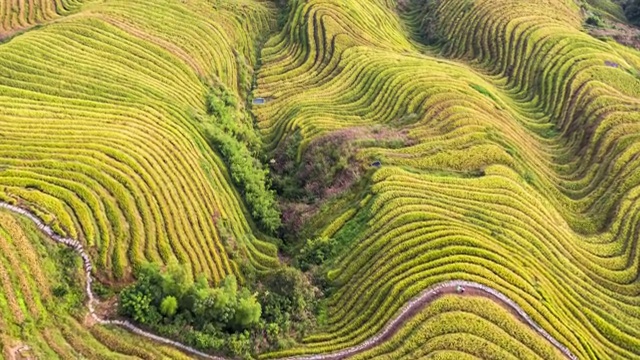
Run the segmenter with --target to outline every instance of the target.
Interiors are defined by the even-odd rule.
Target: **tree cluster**
[[[640,26],[640,0],[629,0],[622,4],[625,15],[629,21],[636,26]]]
[[[357,177],[359,169],[355,162],[355,154],[356,150],[353,144],[354,139],[352,135],[341,133],[330,134],[313,141],[305,150],[298,163],[298,152],[302,138],[300,134],[296,132],[286,140],[285,144],[279,149],[273,163],[273,169],[274,187],[284,199],[313,203],[328,196],[332,187],[336,186],[343,182],[347,183]]]
[[[136,275],[138,281],[121,291],[119,298],[119,310],[120,314],[164,336],[170,337],[205,351],[225,354],[236,357],[250,358],[261,349],[285,347],[298,337],[302,336],[313,328],[317,293],[301,272],[293,268],[284,268],[262,275],[253,290],[239,286],[234,276],[227,276],[218,287],[211,287],[202,275],[194,281],[186,269],[174,264],[164,272],[156,265],[149,265],[141,268]]]
[[[259,323],[262,310],[256,294],[252,294],[247,288],[239,288],[235,276],[227,276],[219,287],[210,287],[204,277],[199,277],[195,282],[184,268],[176,265],[170,266],[166,272],[161,272],[158,266],[150,265],[142,268],[137,275],[138,281],[120,292],[119,310],[120,314],[158,330],[162,333],[186,334],[191,337],[190,343],[201,348],[226,352],[235,355],[241,355],[250,348],[248,332]],[[234,343],[244,337],[246,344],[233,349]]]

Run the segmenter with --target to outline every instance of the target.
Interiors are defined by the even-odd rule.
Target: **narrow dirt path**
[[[425,290],[406,304],[397,316],[390,321],[379,333],[358,345],[333,353],[291,357],[282,360],[325,360],[344,359],[372,348],[386,341],[398,331],[402,325],[435,299],[446,294],[459,294],[463,296],[484,296],[503,306],[521,321],[529,326],[553,345],[569,359],[574,360],[578,359],[570,350],[549,334],[531,319],[522,308],[504,294],[490,287],[474,282],[459,280],[452,280],[435,285]],[[24,216],[31,220],[36,226],[50,238],[71,248],[79,254],[83,261],[86,278],[86,292],[88,299],[88,307],[90,316],[99,324],[120,326],[134,333],[160,343],[170,345],[193,355],[212,360],[227,360],[226,358],[210,355],[178,342],[152,334],[137,327],[128,321],[116,320],[108,320],[100,318],[95,309],[96,300],[92,291],[92,263],[82,244],[76,240],[59,236],[37,216],[25,209],[0,201],[0,207]],[[461,293],[458,292],[460,286],[465,290]]]
[[[517,318],[536,331],[541,336],[545,338],[569,359],[574,360],[578,359],[572,352],[544,330],[529,317],[524,310],[504,294],[492,288],[478,283],[461,280],[453,280],[437,284],[425,290],[406,304],[397,316],[390,321],[379,333],[360,344],[334,353],[299,357],[292,357],[281,360],[333,360],[344,359],[370,349],[388,340],[409,320],[434,300],[446,294],[455,294],[461,296],[480,296],[487,297],[505,308]],[[457,292],[459,287],[463,289],[462,293]]]

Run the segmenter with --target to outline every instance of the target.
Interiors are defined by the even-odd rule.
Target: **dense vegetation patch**
[[[320,230],[322,223],[315,225],[309,223],[319,221],[318,216],[325,217],[322,213],[333,212],[332,217],[336,216],[336,212],[353,205],[353,199],[362,197],[371,174],[380,163],[376,156],[358,156],[362,150],[372,148],[397,149],[413,144],[405,132],[390,126],[367,126],[335,131],[319,137],[304,146],[300,132],[294,132],[286,138],[276,150],[270,163],[273,186],[278,194],[282,211],[283,227],[281,233],[287,247],[285,251],[291,250],[288,246],[299,245],[311,234]]]
[[[279,229],[281,225],[279,208],[275,199],[275,192],[270,189],[269,170],[265,169],[256,155],[261,146],[260,140],[252,126],[252,119],[249,113],[245,111],[235,96],[225,88],[221,86],[212,89],[207,98],[207,107],[210,119],[203,125],[207,136],[212,145],[220,152],[228,166],[234,183],[240,188],[243,196],[251,210],[252,215],[264,229],[271,233]]]
[[[277,154],[272,163],[274,171],[273,179],[274,185],[280,195],[287,199],[309,203],[320,200],[344,190],[358,177],[361,171],[360,167],[355,161],[355,147],[353,137],[343,133],[330,134],[315,141],[306,148],[300,160],[297,159],[301,139],[299,134],[294,133]]]
[[[122,291],[119,296],[119,313],[145,326],[162,335],[173,338],[202,350],[247,358],[265,350],[284,348],[314,329],[317,292],[300,272],[291,268],[283,268],[262,276],[253,284],[239,285],[234,275],[227,276],[218,287],[211,287],[205,277],[200,274],[194,278],[185,268],[174,264],[162,272],[159,266],[153,264],[142,267],[136,275],[137,281]]]
[[[640,26],[640,0],[628,0],[622,4],[624,11],[625,15],[630,22],[636,26]]]
[[[299,159],[300,144],[301,136],[294,132],[278,150],[270,163],[274,187],[279,195],[282,213],[283,228],[281,234],[285,241],[290,244],[299,242],[307,220],[317,212],[318,204],[347,190],[361,175],[362,171],[361,167],[355,160],[355,146],[350,138],[344,134],[330,134],[312,143],[305,149]]]

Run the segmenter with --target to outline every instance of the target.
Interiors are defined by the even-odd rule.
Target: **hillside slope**
[[[231,273],[242,277],[238,259],[230,259],[220,232],[235,239],[244,263],[260,272],[277,266],[276,247],[255,237],[253,225],[225,165],[206,140],[198,123],[208,121],[205,100],[211,86],[224,86],[236,97],[246,96],[243,76],[255,62],[258,41],[274,26],[274,6],[268,2],[240,1],[216,5],[206,1],[157,1],[152,3],[121,1],[1,1],[2,22],[0,37],[8,37],[0,50],[0,199],[34,213],[61,235],[80,240],[93,258],[94,275],[105,284],[123,284],[130,281],[134,268],[149,261],[164,264],[176,261],[187,265],[194,274],[202,274],[215,283]],[[37,358],[185,358],[180,351],[158,346],[113,327],[97,326],[85,318],[82,291],[56,291],[60,277],[54,274],[71,265],[43,252],[29,254],[7,245],[7,272],[0,295],[2,314],[2,346],[4,357],[14,358],[19,350]],[[7,226],[16,233],[23,226],[31,235],[8,233],[4,240],[11,244],[14,238],[38,244],[42,242],[27,221],[17,223],[13,220]],[[73,285],[82,288],[83,276],[76,274]],[[34,276],[41,281],[24,280]]]
[[[90,358],[133,358],[154,359],[166,357],[179,359],[188,357],[173,349],[149,343],[140,338],[127,334],[121,330],[104,328],[99,326],[88,326],[88,318],[83,318],[82,313],[76,313],[77,303],[83,300],[73,288],[82,279],[79,259],[69,250],[56,246],[48,239],[43,238],[28,220],[20,219],[2,209],[0,213],[0,247],[2,255],[0,262],[0,345],[3,350],[0,354],[7,359],[34,357],[52,359],[58,358],[65,359],[81,357]],[[63,292],[70,292],[63,300],[60,295]]]
[[[329,318],[324,332],[308,337],[303,347],[277,354],[320,353],[357,344],[379,331],[398,311],[403,304],[429,286],[450,279],[467,279],[494,287],[516,301],[537,322],[581,358],[636,358],[640,356],[638,297],[638,176],[637,137],[640,82],[637,77],[639,53],[594,39],[580,30],[582,20],[579,7],[571,1],[405,1],[400,15],[393,2],[380,0],[363,3],[328,1],[290,1],[291,14],[283,32],[270,40],[263,52],[264,68],[260,71],[258,93],[271,101],[257,111],[260,127],[272,150],[283,145],[294,132],[302,135],[302,148],[323,136],[348,127],[379,126],[406,131],[411,141],[400,147],[366,146],[357,153],[360,159],[380,160],[384,167],[373,174],[372,197],[335,237],[352,243],[337,260],[324,266],[335,291],[328,300]],[[420,355],[462,352],[484,358],[488,355],[472,345],[474,336],[451,325],[439,345]],[[488,328],[480,337],[500,342],[489,357],[504,358],[508,340]],[[414,351],[411,341],[387,345],[369,355]],[[526,357],[522,351],[511,348],[510,356]]]
[[[214,215],[227,219],[236,238],[247,240],[241,243],[256,268],[267,268],[275,264],[275,248],[253,238],[237,193],[229,184],[229,177],[222,162],[205,141],[196,124],[200,115],[205,113],[206,87],[216,81],[238,92],[238,64],[256,61],[252,49],[261,32],[269,30],[271,8],[254,2],[217,9],[203,2],[158,1],[152,7],[145,4],[112,1],[107,3],[87,4],[75,15],[19,36],[0,48],[0,61],[2,65],[0,112],[2,147],[1,154],[0,192],[3,198],[33,209],[62,233],[84,241],[95,254],[100,275],[107,279],[126,279],[133,266],[149,261],[165,263],[174,259],[191,264],[194,273],[203,273],[215,280],[238,271],[229,261],[216,230]],[[233,15],[236,7],[244,13],[237,19]]]
[[[276,351],[255,355],[261,358],[340,358],[339,352],[352,349],[353,358],[408,359],[560,359],[572,354],[581,359],[640,359],[640,196],[640,136],[640,52],[592,37],[582,30],[585,14],[574,0],[170,0],[132,1],[0,0],[0,201],[33,213],[61,236],[77,239],[90,254],[94,278],[116,290],[131,282],[136,269],[150,262],[163,265],[178,262],[215,285],[228,275],[254,275],[300,261],[295,252],[319,237],[322,248],[308,274],[325,291],[316,328],[300,342],[278,342]],[[54,245],[26,219],[0,210],[0,345],[4,357],[69,358],[188,358],[187,354],[130,334],[117,327],[97,325],[87,314],[81,264],[71,251]],[[263,98],[264,104],[251,107],[261,149],[252,151],[277,173],[283,154],[322,175],[333,171],[315,150],[329,147],[352,178],[342,178],[314,203],[293,204],[318,211],[302,231],[278,234],[285,240],[270,239],[259,231],[231,168],[205,132],[213,117],[209,96],[221,90],[247,115],[252,97]],[[424,292],[452,281],[466,281],[502,294],[514,307],[487,292],[451,288],[404,312]],[[391,324],[397,325],[390,335],[376,339]]]

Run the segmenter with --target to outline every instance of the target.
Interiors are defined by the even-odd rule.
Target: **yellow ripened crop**
[[[327,202],[314,234],[340,239],[345,250],[315,270],[327,278],[326,322],[297,345],[260,356],[265,358],[333,352],[355,346],[379,333],[411,299],[437,283],[463,279],[488,286],[511,298],[538,325],[580,359],[640,358],[640,259],[637,248],[640,231],[640,53],[607,40],[595,39],[582,28],[588,8],[612,18],[621,16],[621,8],[607,0],[585,0],[589,5],[570,0],[215,0],[91,1],[67,0],[0,1],[0,200],[28,209],[59,233],[79,240],[91,255],[96,278],[112,283],[127,283],[135,267],[149,262],[168,263],[176,260],[215,282],[232,273],[241,276],[241,265],[227,257],[225,240],[232,237],[248,267],[262,272],[279,266],[278,249],[258,233],[221,157],[211,148],[201,130],[209,119],[205,101],[211,86],[223,86],[245,103],[250,92],[266,101],[252,109],[267,159],[276,155],[294,133],[301,136],[298,158],[317,139],[339,132],[354,143],[357,173],[367,173],[355,199]],[[55,301],[55,287],[63,271],[47,255],[56,249],[42,242],[27,223],[0,211],[0,343],[31,340],[38,358],[107,358],[125,356],[153,359],[183,357],[177,350],[152,345],[108,327],[91,327]],[[483,297],[447,295],[419,310],[395,335],[354,358],[561,358],[559,350],[505,308]],[[258,70],[254,89],[249,89],[254,69]]]
[[[126,355],[152,359],[164,356],[166,352],[161,348],[150,346],[131,335],[117,337],[107,329],[97,325],[88,330],[84,321],[71,315],[68,301],[53,294],[54,288],[61,285],[62,273],[73,273],[74,269],[63,270],[58,260],[63,248],[55,246],[49,239],[41,238],[38,230],[33,227],[30,221],[21,219],[5,211],[0,211],[0,326],[0,347],[4,346],[5,352],[17,344],[28,345],[30,354],[38,358],[71,358],[79,356],[95,358],[103,358]]]
[[[253,266],[261,270],[276,265],[274,246],[255,240],[245,211],[221,161],[204,140],[195,123],[204,112],[204,98],[208,85],[219,82],[238,92],[238,63],[255,62],[254,44],[273,25],[271,5],[247,1],[240,17],[231,16],[240,8],[233,6],[214,7],[205,1],[193,1],[187,6],[178,1],[160,1],[138,6],[129,2],[87,3],[77,14],[15,38],[0,48],[0,63],[6,71],[0,82],[1,165],[0,182],[4,195],[37,211],[59,231],[85,242],[96,259],[100,276],[115,279],[129,279],[132,268],[147,262],[168,262],[176,259],[191,266],[194,273],[203,273],[215,282],[236,269],[229,263],[216,229],[216,215],[226,220]]]
[[[21,30],[56,19],[57,18],[68,14],[76,10],[83,2],[83,0],[31,0],[17,1],[8,0],[0,2],[0,40],[5,36],[10,36],[15,32]]]
[[[606,41],[597,40],[580,30],[584,18],[574,1],[461,0],[340,2],[326,0],[289,4],[294,8],[283,31],[266,44],[258,80],[258,93],[271,101],[255,111],[268,150],[275,151],[294,130],[302,135],[302,147],[325,135],[351,128],[383,125],[407,136],[404,145],[388,147],[383,142],[359,149],[358,159],[365,161],[381,160],[383,167],[373,174],[372,197],[363,231],[350,240],[353,245],[326,270],[335,290],[329,299],[329,324],[295,348],[270,354],[264,357],[329,352],[354,346],[376,334],[408,300],[430,285],[453,279],[475,280],[508,294],[540,325],[580,358],[640,358],[640,327],[637,296],[640,261],[636,255],[640,178],[638,171],[639,56],[637,52]],[[458,320],[447,319],[431,325],[404,324],[403,334],[360,357],[409,358],[444,352],[499,358],[535,358],[511,347],[509,335],[488,329],[471,335],[469,327],[445,338],[434,336],[449,324],[471,318],[461,315]],[[352,209],[344,209],[326,233],[339,235],[345,219],[357,219]],[[424,312],[434,311],[433,316],[459,316],[438,313],[431,304]],[[400,15],[392,11],[398,4],[405,9]],[[382,11],[389,17],[383,21],[377,15]],[[542,358],[553,358],[560,354],[547,353]],[[472,312],[468,303],[459,311]],[[427,37],[434,45],[420,43]]]

